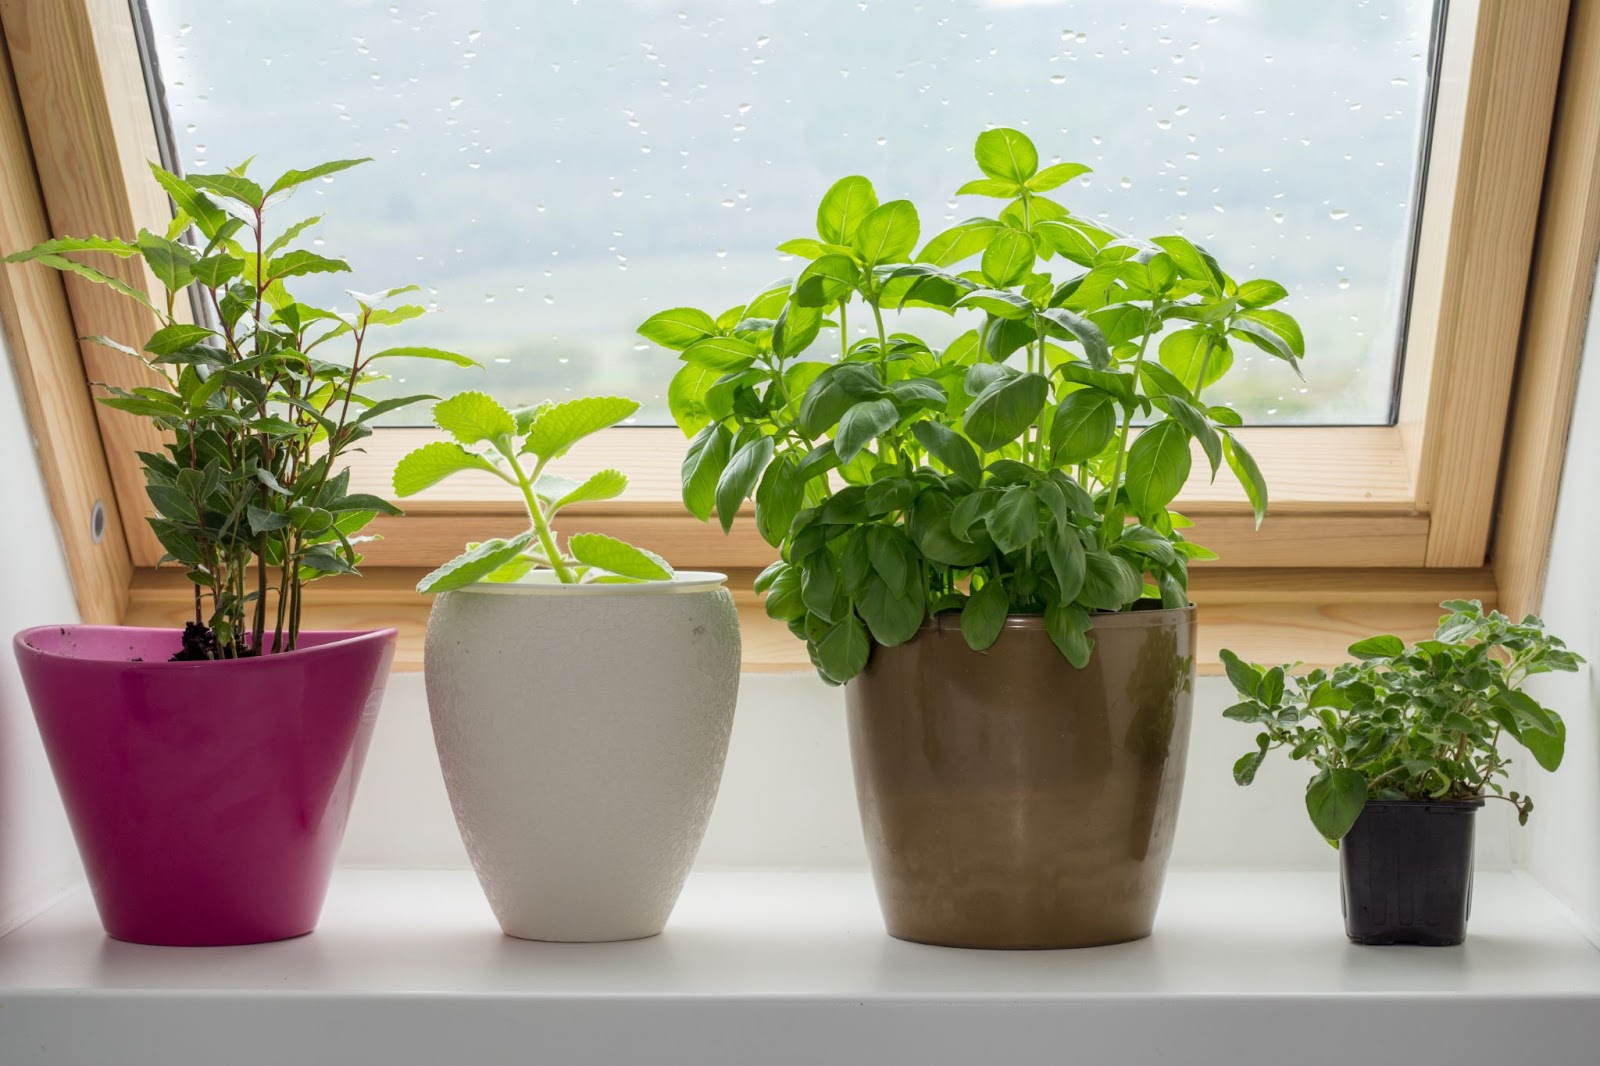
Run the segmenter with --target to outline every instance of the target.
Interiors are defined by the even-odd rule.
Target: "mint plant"
[[[1234,434],[1241,416],[1203,396],[1233,365],[1235,341],[1252,345],[1298,369],[1305,342],[1293,317],[1272,307],[1288,294],[1272,280],[1234,281],[1203,248],[1180,236],[1132,237],[1076,214],[1049,194],[1089,170],[1076,162],[1041,166],[1035,146],[1020,131],[1001,128],[979,135],[974,154],[982,175],[956,191],[1005,201],[994,217],[975,217],[934,236],[919,249],[918,212],[906,199],[881,203],[866,177],[846,176],[828,189],[817,211],[817,236],[785,241],[778,250],[808,261],[795,277],[765,287],[748,302],[715,315],[685,306],[651,315],[638,332],[682,356],[667,397],[676,422],[692,438],[683,467],[683,499],[690,512],[729,528],[744,499],[754,496],[756,526],[782,557],[756,581],[768,611],[804,640],[822,677],[841,684],[865,667],[873,640],[888,647],[908,641],[934,613],[960,610],[961,630],[974,650],[991,646],[1009,613],[1041,614],[1058,650],[1080,668],[1090,660],[1092,613],[1125,610],[1148,598],[1170,608],[1186,605],[1187,563],[1212,554],[1183,537],[1188,522],[1169,507],[1191,471],[1191,442],[1198,442],[1213,477],[1225,462],[1242,483],[1260,523],[1269,501],[1258,465]],[[885,319],[910,306],[975,318],[974,327],[940,350]],[[867,321],[867,335],[853,341],[849,325]],[[831,354],[817,342],[831,330]]]
[[[1287,748],[1291,759],[1308,761],[1318,770],[1307,786],[1306,803],[1313,826],[1332,843],[1346,835],[1368,800],[1469,800],[1498,797],[1514,805],[1524,825],[1533,808],[1532,799],[1501,784],[1512,761],[1500,750],[1503,736],[1518,742],[1545,769],[1554,771],[1562,761],[1567,730],[1560,716],[1521,691],[1525,679],[1544,672],[1576,670],[1583,659],[1543,630],[1543,622],[1531,615],[1518,624],[1495,610],[1486,614],[1478,601],[1449,601],[1434,637],[1408,649],[1395,635],[1373,636],[1348,648],[1358,661],[1296,675],[1293,666],[1262,667],[1243,662],[1228,649],[1221,652],[1227,675],[1243,700],[1223,712],[1226,717],[1260,727],[1255,749],[1237,760],[1232,771],[1238,784],[1250,785],[1269,751]]]
[[[247,175],[248,163],[219,174],[176,175],[152,164],[151,171],[176,206],[175,217],[163,236],[142,229],[135,240],[95,237],[54,239],[7,257],[7,262],[33,261],[104,284],[155,312],[161,327],[139,347],[105,336],[86,338],[141,360],[159,372],[160,383],[128,390],[106,386],[100,403],[153,421],[167,436],[161,453],[140,453],[153,516],[148,519],[169,560],[185,567],[194,589],[194,619],[186,628],[182,659],[232,658],[295,649],[300,627],[303,587],[326,575],[356,573],[362,529],[378,514],[399,514],[392,504],[375,496],[349,492],[349,471],[340,467],[342,455],[372,433],[373,419],[427,397],[372,398],[362,393],[391,358],[423,358],[476,367],[466,356],[422,346],[381,347],[379,331],[425,314],[422,306],[392,302],[415,285],[371,295],[351,292],[356,310],[340,311],[308,305],[291,296],[287,283],[309,274],[349,272],[348,263],[293,245],[321,216],[299,220],[269,235],[266,211],[303,185],[369,161],[357,158],[288,171],[264,187]],[[160,301],[74,255],[139,256],[166,291]],[[197,292],[200,322],[186,322],[187,291]]]
[[[480,471],[497,477],[520,492],[530,520],[530,529],[509,539],[497,538],[469,545],[464,553],[424,577],[417,587],[423,593],[446,592],[478,582],[514,583],[539,567],[552,571],[561,583],[671,580],[674,571],[661,557],[606,535],[588,533],[569,536],[565,553],[559,548],[554,531],[554,518],[570,504],[615,498],[625,491],[629,479],[616,469],[601,470],[580,483],[546,471],[548,464],[566,454],[578,441],[634,415],[640,404],[621,397],[589,397],[512,412],[482,392],[472,391],[453,396],[432,408],[435,425],[453,439],[432,442],[404,456],[392,474],[396,496],[409,497],[458,472]]]

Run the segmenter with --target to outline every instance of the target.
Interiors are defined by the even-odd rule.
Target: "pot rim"
[[[1434,807],[1444,808],[1451,811],[1472,811],[1485,806],[1486,797],[1480,796],[1473,799],[1456,800],[1438,799],[1404,800],[1382,799],[1370,799],[1365,801],[1364,808],[1375,808],[1414,809]]]
[[[657,595],[702,593],[722,588],[727,579],[725,574],[707,571],[676,571],[671,579],[628,583],[584,584],[561,584],[550,571],[536,571],[515,582],[478,582],[439,595],[466,593],[519,596],[610,597],[631,597]]]
[[[1148,608],[1111,612],[1094,612],[1090,614],[1091,631],[1105,631],[1113,629],[1134,629],[1167,627],[1183,619],[1193,623],[1197,616],[1197,607],[1192,602],[1183,608]],[[1008,614],[1002,629],[1041,631],[1045,629],[1044,616],[1035,614]],[[960,631],[959,611],[946,611],[924,620],[920,630]]]
[[[83,666],[111,666],[130,669],[178,671],[184,670],[265,668],[278,661],[301,658],[367,642],[396,642],[399,632],[394,626],[371,630],[301,630],[299,637],[331,638],[290,651],[239,659],[205,660],[195,661],[137,660],[82,654],[69,654],[36,646],[29,641],[34,635],[75,631],[91,632],[110,631],[123,634],[144,636],[157,634],[168,636],[182,632],[174,627],[121,626],[76,623],[36,626],[19,631],[13,638],[14,652],[19,659],[26,657],[44,661],[69,662]]]

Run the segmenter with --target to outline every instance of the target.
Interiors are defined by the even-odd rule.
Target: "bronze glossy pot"
[[[955,613],[932,619],[909,643],[893,648],[874,646],[867,668],[846,686],[852,756],[867,847],[888,932],[896,938],[946,946],[1018,949],[1081,947],[1141,939],[1151,932],[1175,828],[1189,735],[1196,652],[1195,609],[1191,608],[1095,615],[1093,658],[1084,670],[1073,669],[1052,644],[1039,616],[1011,616],[996,644],[981,654],[966,646]]]

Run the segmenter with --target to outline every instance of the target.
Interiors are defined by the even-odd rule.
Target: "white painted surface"
[[[1592,311],[1568,446],[1541,613],[1549,628],[1590,661],[1578,673],[1536,677],[1528,686],[1530,693],[1562,715],[1569,727],[1565,762],[1557,772],[1548,774],[1524,756],[1518,783],[1536,800],[1536,809],[1518,841],[1520,861],[1579,915],[1600,943],[1600,556],[1596,549],[1596,530],[1600,528],[1600,325],[1600,317]]]
[[[1081,951],[1005,953],[943,949],[894,941],[884,934],[864,871],[694,874],[666,934],[650,940],[598,945],[540,944],[503,937],[469,872],[346,872],[339,873],[319,931],[299,940],[242,949],[158,949],[106,941],[81,893],[13,935],[0,953],[0,1060],[11,1066],[226,1064],[237,1066],[487,1063],[797,1066],[1004,1064],[1348,1066],[1355,1032],[1365,1061],[1418,1065],[1509,1062],[1592,1066],[1600,1032],[1600,958],[1540,887],[1514,873],[1481,876],[1469,942],[1459,949],[1360,948],[1343,939],[1335,878],[1322,873],[1175,873],[1151,940]]]
[[[722,787],[699,859],[699,868],[866,866],[848,751],[842,692],[809,673],[744,675]],[[1270,759],[1251,788],[1239,788],[1231,778],[1231,763],[1252,746],[1253,731],[1220,715],[1235,700],[1224,678],[1202,677],[1198,683],[1185,789],[1172,862],[1177,867],[1335,869],[1337,856],[1310,827],[1302,799],[1310,771],[1302,764]],[[341,856],[346,865],[412,868],[459,867],[467,863],[442,785],[420,674],[402,673],[391,678]],[[1480,869],[1506,869],[1512,820],[1494,804],[1480,816],[1477,841]]]
[[[81,869],[17,670],[10,643],[13,633],[35,625],[79,622],[72,585],[54,523],[4,337],[0,331],[0,454],[5,459],[0,480],[0,560],[4,560],[4,581],[0,599],[0,761],[0,935],[41,908],[81,877]]]
[[[719,789],[738,690],[741,646],[737,611],[720,575],[686,575],[671,582],[577,586],[548,582],[473,586],[436,597],[426,637],[426,690],[445,782],[466,849],[502,928],[514,937],[560,941],[626,940],[660,933],[695,859]]]

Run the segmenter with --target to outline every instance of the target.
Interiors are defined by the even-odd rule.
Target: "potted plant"
[[[1230,465],[1261,518],[1268,498],[1258,467],[1235,435],[1239,414],[1202,397],[1231,367],[1235,340],[1297,365],[1304,343],[1294,319],[1271,306],[1287,294],[1271,280],[1235,282],[1204,249],[1179,235],[1143,240],[1084,219],[1047,194],[1088,171],[1075,162],[1041,166],[1032,142],[1003,127],[979,135],[974,153],[982,175],[956,191],[1006,201],[995,217],[974,217],[919,244],[918,212],[905,199],[880,203],[866,177],[848,176],[829,188],[817,212],[817,235],[778,246],[804,262],[797,275],[718,315],[680,307],[651,316],[639,332],[682,355],[668,394],[675,420],[692,437],[682,469],[685,506],[728,527],[745,498],[754,495],[756,527],[781,555],[757,580],[768,614],[789,624],[825,680],[845,685],[858,798],[888,932],[925,943],[989,947],[1062,947],[1118,942],[1149,934],[1172,838],[1187,741],[1195,652],[1194,612],[1186,597],[1187,562],[1211,554],[1183,537],[1188,522],[1169,508],[1190,470],[1193,441],[1213,470]],[[941,346],[890,327],[885,315],[906,307],[975,317],[974,327]],[[1059,280],[1043,269],[1052,260],[1066,268]],[[828,329],[834,352],[813,346]]]
[[[1250,785],[1267,753],[1280,748],[1316,767],[1305,797],[1314,828],[1339,848],[1346,933],[1357,944],[1455,945],[1464,940],[1472,886],[1474,816],[1488,798],[1511,803],[1523,825],[1533,809],[1532,799],[1501,784],[1513,760],[1500,749],[1503,737],[1515,740],[1546,770],[1555,770],[1562,760],[1566,733],[1561,717],[1521,690],[1525,679],[1543,672],[1576,670],[1582,660],[1531,616],[1516,624],[1499,612],[1485,613],[1478,601],[1448,601],[1435,636],[1408,649],[1395,635],[1373,636],[1348,648],[1356,662],[1296,675],[1292,667],[1258,668],[1226,650],[1221,653],[1228,676],[1243,700],[1225,711],[1225,717],[1259,726],[1256,748],[1235,762],[1234,777],[1240,785]]]
[[[453,809],[471,860],[503,931],[517,938],[563,941],[631,940],[660,933],[676,901],[703,837],[720,782],[737,694],[741,653],[737,615],[722,574],[674,571],[662,558],[605,535],[579,532],[558,545],[553,521],[568,504],[619,497],[629,482],[620,471],[606,468],[577,483],[546,469],[581,439],[632,416],[639,404],[619,397],[591,397],[511,412],[481,392],[465,392],[435,406],[434,423],[449,436],[404,456],[394,472],[395,495],[405,498],[460,470],[486,471],[517,490],[531,525],[517,537],[480,542],[421,580],[418,591],[435,594],[425,641],[425,681],[435,737]]]
[[[266,210],[300,186],[365,161],[343,160],[288,172],[264,187],[238,169],[183,177],[151,168],[178,210],[165,236],[142,230],[135,239],[60,238],[7,258],[34,261],[105,284],[152,309],[161,327],[137,349],[114,338],[90,338],[149,364],[155,384],[131,389],[107,388],[101,403],[152,421],[165,435],[161,451],[141,454],[155,536],[193,584],[194,615],[183,631],[91,625],[46,626],[17,634],[16,655],[105,928],[112,937],[155,945],[242,944],[308,933],[317,920],[393,654],[395,631],[315,632],[301,629],[304,586],[327,575],[356,573],[362,529],[377,513],[399,513],[383,499],[351,492],[341,457],[371,432],[373,419],[419,398],[370,399],[362,393],[389,358],[418,357],[474,365],[451,352],[377,344],[382,329],[424,313],[420,305],[384,305],[407,289],[356,298],[356,311],[342,313],[297,302],[286,286],[305,274],[348,271],[347,263],[292,244],[316,218],[269,233]],[[141,257],[166,294],[158,301],[74,255]],[[181,320],[192,288],[200,323]]]

